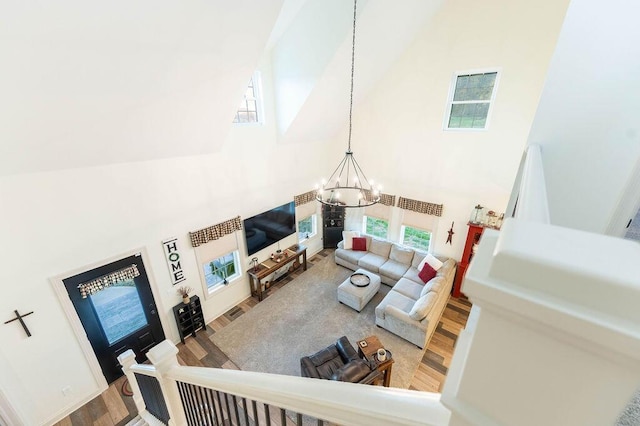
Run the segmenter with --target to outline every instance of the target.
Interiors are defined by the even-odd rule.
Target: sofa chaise
[[[446,306],[455,276],[456,263],[453,259],[438,257],[387,241],[364,236],[364,242],[360,240],[356,247],[349,243],[345,249],[345,240],[340,242],[335,252],[335,262],[352,270],[362,268],[379,275],[382,283],[393,287],[375,309],[376,324],[422,348],[426,346],[433,333]],[[345,239],[350,237],[345,233]]]

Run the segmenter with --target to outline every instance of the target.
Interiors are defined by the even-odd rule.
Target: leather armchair
[[[305,377],[334,380],[357,383],[371,384],[383,375],[374,368],[372,369],[369,363],[359,357],[356,351],[345,335],[334,344],[312,355],[300,358],[301,370],[301,375]]]

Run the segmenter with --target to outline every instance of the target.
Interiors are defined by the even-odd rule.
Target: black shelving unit
[[[337,244],[342,240],[342,231],[344,230],[345,208],[344,206],[336,205],[322,205],[323,223],[323,248],[336,248]]]
[[[173,310],[180,338],[183,344],[185,341],[185,337],[191,335],[195,337],[197,331],[205,328],[205,324],[200,301],[198,296],[191,296],[189,304],[181,303],[173,307]]]

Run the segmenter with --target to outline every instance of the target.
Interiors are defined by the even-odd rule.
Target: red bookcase
[[[475,252],[475,247],[479,242],[485,227],[481,224],[476,224],[468,223],[468,227],[469,227],[463,253],[460,263],[458,265],[452,293],[454,297],[459,297],[463,294],[461,291],[462,282],[469,264],[471,261]]]

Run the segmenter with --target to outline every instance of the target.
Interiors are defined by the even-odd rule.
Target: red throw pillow
[[[428,263],[425,263],[425,264],[422,269],[419,273],[418,275],[420,278],[425,284],[436,276],[437,272],[436,270],[431,267]]]
[[[352,242],[352,250],[357,251],[366,251],[366,238],[364,237],[353,237]]]

